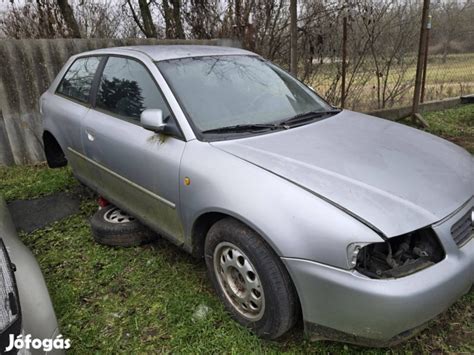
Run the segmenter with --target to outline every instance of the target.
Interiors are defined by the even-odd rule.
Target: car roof
[[[218,46],[200,45],[140,45],[136,46],[130,46],[106,48],[95,50],[86,53],[82,53],[79,55],[88,54],[99,54],[103,53],[105,54],[111,51],[117,52],[123,51],[124,54],[134,51],[140,52],[150,57],[154,61],[158,61],[181,58],[207,56],[230,55],[249,55],[258,56],[255,53],[245,50],[239,48]]]

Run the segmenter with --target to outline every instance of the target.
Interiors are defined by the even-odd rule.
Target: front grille
[[[472,238],[473,232],[473,225],[472,216],[473,212],[469,211],[458,221],[451,227],[451,234],[453,239],[459,248],[464,245]]]
[[[0,338],[8,332],[9,334],[13,329],[11,328],[17,328],[20,321],[20,312],[18,294],[12,267],[8,254],[2,239],[0,239]]]

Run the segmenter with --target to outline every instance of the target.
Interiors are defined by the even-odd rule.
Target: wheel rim
[[[104,214],[104,220],[110,223],[116,223],[118,224],[123,223],[127,223],[131,222],[135,220],[135,218],[131,216],[119,209],[119,208],[116,207],[111,209]]]
[[[244,252],[233,244],[228,242],[222,242],[216,246],[214,253],[214,271],[223,292],[227,299],[238,312],[247,319],[252,321],[256,321],[262,318],[265,308],[265,301],[263,289],[259,275],[250,260]]]

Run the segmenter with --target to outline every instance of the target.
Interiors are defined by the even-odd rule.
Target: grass
[[[104,354],[125,353],[177,352],[182,353],[213,352],[240,353],[275,352],[299,353],[412,352],[416,353],[447,352],[474,352],[473,319],[474,292],[466,295],[418,336],[396,348],[383,350],[363,348],[334,342],[309,342],[303,337],[301,324],[279,341],[263,341],[242,328],[227,315],[208,282],[204,263],[191,257],[164,240],[143,247],[129,248],[111,248],[95,244],[91,237],[88,220],[97,207],[92,199],[84,198],[80,212],[45,228],[20,236],[37,257],[47,282],[63,334],[72,340],[71,354],[98,353]],[[8,199],[31,198],[62,190],[73,189],[76,184],[69,169],[49,170],[44,166],[0,168],[1,185],[0,193]],[[474,104],[446,111],[425,115],[431,125],[431,131],[471,147],[474,139],[472,132]],[[205,316],[198,316],[199,310],[205,310]]]
[[[454,142],[455,143],[464,147],[469,151],[474,154],[474,105],[465,105],[459,107],[442,111],[427,113],[423,115],[430,125],[429,132],[443,137]]]
[[[35,198],[47,195],[57,191],[66,190],[77,184],[69,168],[55,170],[47,169],[45,164],[41,165],[29,166],[0,167],[0,193],[6,201],[18,199]]]

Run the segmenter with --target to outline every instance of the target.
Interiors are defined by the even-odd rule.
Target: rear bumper
[[[397,279],[374,280],[367,277],[353,270],[345,270],[306,260],[287,258],[282,258],[296,286],[302,307],[306,330],[313,338],[337,340],[375,346],[384,346],[399,342],[413,335],[432,319],[444,311],[472,287],[474,279],[474,238],[461,248],[456,246],[449,232],[452,223],[446,221],[433,227],[446,251],[446,258],[435,265],[411,275]],[[456,222],[456,215],[451,221]],[[460,211],[459,215],[466,212]]]

